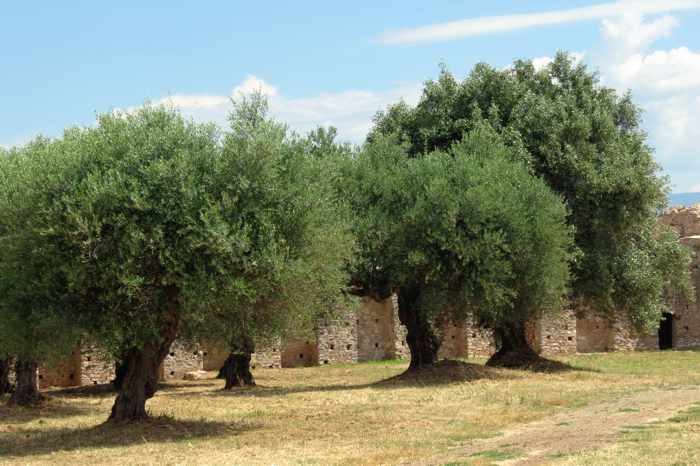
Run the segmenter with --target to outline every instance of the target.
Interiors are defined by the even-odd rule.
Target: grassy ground
[[[257,370],[258,387],[225,393],[219,380],[167,383],[148,404],[154,420],[142,425],[123,427],[104,426],[114,395],[98,387],[52,391],[50,400],[39,409],[0,407],[0,463],[7,464],[248,464],[395,464],[400,462],[481,465],[518,461],[526,453],[503,448],[468,453],[463,448],[488,437],[495,438],[534,421],[568,416],[611,403],[651,391],[700,390],[700,352],[680,352],[579,355],[564,359],[573,369],[546,374],[489,369],[477,364],[447,364],[421,378],[396,377],[406,368],[403,362],[387,362],[281,370]],[[668,406],[684,413],[662,422],[628,426],[594,450],[548,456],[547,464],[694,464],[700,455],[700,406]],[[635,406],[625,407],[620,410],[634,412]]]
[[[638,425],[629,425],[625,427],[616,442],[601,449],[584,451],[569,457],[559,459],[553,464],[562,465],[626,465],[635,464],[652,466],[661,465],[695,465],[700,463],[700,404],[696,403],[684,410],[667,420]]]

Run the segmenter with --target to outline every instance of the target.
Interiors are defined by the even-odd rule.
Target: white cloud
[[[412,104],[417,102],[422,86],[418,83],[398,83],[394,88],[383,91],[351,90],[321,93],[313,96],[298,98],[289,98],[280,93],[276,87],[253,75],[249,75],[242,83],[234,87],[229,96],[221,95],[194,95],[178,94],[154,100],[154,104],[164,104],[176,108],[186,115],[198,121],[212,121],[221,125],[226,125],[226,116],[231,108],[231,99],[259,90],[268,97],[271,115],[289,125],[291,129],[303,134],[320,125],[332,125],[338,128],[340,139],[360,144],[372,126],[372,118],[377,112],[402,99]]]
[[[657,159],[671,177],[674,191],[687,191],[694,188],[700,175],[700,160],[697,143],[700,138],[700,96],[700,54],[684,46],[663,50],[653,50],[653,42],[669,35],[679,22],[671,16],[648,20],[636,12],[630,11],[616,18],[603,21],[601,32],[605,42],[605,52],[594,60],[606,85],[611,86],[621,91],[631,90],[634,98],[644,109],[644,125],[648,132],[651,145],[655,148]]]
[[[543,69],[553,61],[553,57],[547,56],[543,56],[541,57],[532,58],[531,60],[534,67],[537,71]],[[581,52],[571,52],[570,56],[574,63],[580,63],[583,59],[586,53]]]
[[[700,193],[700,183],[696,185],[691,187],[690,190],[690,192],[696,192]]]
[[[232,96],[249,94],[255,92],[259,92],[264,95],[268,96],[268,98],[276,96],[278,92],[276,87],[269,85],[269,84],[253,75],[248,75],[244,81],[233,89]]]
[[[669,36],[674,28],[679,24],[676,18],[669,16],[664,16],[653,21],[644,23],[642,14],[637,11],[624,12],[624,13],[616,19],[604,19],[602,22],[602,32],[604,37],[612,47],[622,53],[643,49],[659,38]]]
[[[380,38],[381,42],[389,45],[444,41],[459,39],[467,37],[483,35],[541,26],[561,24],[618,17],[625,12],[634,11],[640,14],[656,14],[682,10],[700,8],[700,0],[673,0],[661,1],[639,0],[626,0],[621,1],[565,10],[557,10],[526,14],[518,14],[498,16],[479,17],[413,28],[409,28],[386,32]],[[660,24],[655,27],[673,27],[668,24]]]
[[[672,93],[700,88],[700,53],[695,53],[684,46],[666,51],[655,51],[648,54],[642,53],[635,53],[629,56],[622,62],[610,65],[608,69],[608,78],[618,86],[643,91],[647,91],[661,94]]]

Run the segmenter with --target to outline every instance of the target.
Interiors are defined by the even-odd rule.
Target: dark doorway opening
[[[673,315],[670,313],[663,313],[662,318],[660,322],[658,333],[659,339],[659,349],[664,350],[673,348]]]

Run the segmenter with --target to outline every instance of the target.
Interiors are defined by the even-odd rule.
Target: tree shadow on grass
[[[107,383],[105,384],[98,384],[81,386],[55,389],[46,392],[51,396],[59,398],[80,398],[84,397],[89,398],[111,398],[117,395],[111,383]]]
[[[211,388],[217,386],[217,382],[223,385],[224,381],[220,379],[213,378],[197,381],[170,380],[166,383],[159,384],[158,388],[158,392],[168,393],[190,388]]]
[[[498,369],[486,367],[482,365],[460,361],[444,360],[431,366],[415,371],[408,371],[380,381],[363,384],[313,385],[306,385],[287,387],[273,387],[258,385],[254,387],[235,388],[231,390],[218,389],[207,393],[208,396],[255,397],[273,397],[301,393],[346,391],[364,389],[394,390],[395,389],[445,385],[459,383],[466,383],[481,380],[515,379],[522,376]],[[190,395],[186,393],[173,393],[169,396]]]
[[[52,429],[19,429],[0,436],[0,457],[22,457],[91,448],[102,448],[117,447],[140,443],[163,443],[188,441],[194,439],[235,435],[259,428],[258,424],[241,422],[237,423],[229,423],[200,420],[178,420],[168,416],[158,416],[142,422],[127,424],[103,424],[92,427],[73,429],[62,428]]]
[[[7,404],[8,397],[4,397],[0,398],[0,425],[13,425],[24,424],[39,419],[53,419],[84,415],[90,411],[90,406],[77,406],[49,396],[47,396],[42,400],[29,407],[17,406],[11,406]]]
[[[51,396],[59,398],[112,398],[116,397],[117,393],[112,384],[108,383],[56,389],[45,392]],[[159,382],[157,393],[176,391],[185,388],[193,388],[212,387],[211,379],[209,382],[203,381],[184,381],[170,380],[166,382]]]
[[[510,354],[491,365],[491,360],[487,363],[486,367],[521,370],[524,371],[538,373],[546,373],[550,374],[570,372],[589,372],[600,373],[601,371],[593,368],[574,366],[565,362],[550,359],[540,356],[521,358],[516,355]]]

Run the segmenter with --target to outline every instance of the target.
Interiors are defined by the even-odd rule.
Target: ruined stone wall
[[[319,327],[317,335],[318,349],[318,359],[321,364],[350,363],[358,361],[358,334],[359,312],[352,308],[345,308],[340,310],[338,316],[322,323]]]
[[[282,368],[282,353],[281,349],[282,345],[279,338],[276,338],[270,341],[266,341],[256,342],[256,351],[251,356],[251,364],[252,368]]]
[[[202,368],[206,371],[219,371],[228,357],[229,352],[225,345],[221,342],[208,340],[202,342],[201,346],[202,356]]]
[[[692,281],[695,287],[695,302],[692,302],[684,297],[680,296],[673,296],[671,299],[671,307],[673,314],[673,341],[674,347],[682,348],[695,347],[700,347],[700,235],[682,238],[681,242],[689,247],[694,251],[695,255],[691,268]]]
[[[94,385],[110,383],[113,379],[115,375],[115,363],[113,358],[94,344],[86,343],[81,346],[81,369],[80,373],[81,379],[81,385]]]
[[[182,379],[184,375],[188,372],[198,371],[203,370],[203,353],[197,344],[193,343],[176,340],[171,346],[169,354],[165,358],[162,364],[163,378],[168,379]]]
[[[398,312],[398,297],[395,293],[390,299],[392,311],[394,333],[393,331],[394,349],[394,358],[399,359],[410,359],[410,351],[406,339],[407,328],[402,324],[401,324]]]
[[[661,218],[661,222],[674,228],[681,237],[681,242],[693,250],[695,255],[691,268],[692,280],[696,290],[695,303],[681,296],[674,295],[669,298],[671,311],[673,315],[672,325],[673,337],[673,346],[679,348],[700,347],[700,206],[689,208],[685,207],[669,209]]]
[[[612,325],[608,319],[595,315],[591,312],[585,312],[581,311],[577,317],[576,322],[576,344],[578,353],[603,352],[612,350],[613,344]]]
[[[256,351],[251,354],[251,368],[281,368],[281,345],[278,337],[269,341],[257,341],[255,347]],[[229,351],[222,342],[207,341],[202,344],[202,354],[203,358],[202,365],[204,371],[219,371],[228,357]]]
[[[700,235],[700,206],[694,207],[683,207],[668,209],[660,218],[660,222],[669,226],[676,230],[681,238]]]
[[[438,359],[459,359],[468,357],[468,349],[467,326],[466,322],[459,323],[445,322],[442,326],[440,333],[441,339],[441,344],[438,353]]]
[[[302,367],[306,367],[318,365],[319,361],[319,354],[316,337],[309,337],[305,339],[301,338],[290,338],[282,341],[281,367],[285,368]]]
[[[81,352],[79,347],[76,347],[69,355],[62,360],[53,363],[40,366],[38,376],[40,388],[53,387],[64,387],[79,386],[81,383]]]
[[[470,358],[489,357],[495,353],[496,349],[496,344],[492,331],[481,327],[471,319],[468,319],[465,325],[467,341],[467,357]]]
[[[547,314],[537,321],[534,325],[534,336],[532,342],[533,348],[541,355],[546,356],[568,354],[574,354],[577,350],[577,320],[573,311],[569,310],[563,310],[560,312]]]
[[[396,346],[394,314],[392,299],[386,299],[380,302],[368,297],[362,297],[357,314],[357,331],[358,361],[366,361],[396,358]]]
[[[612,327],[612,337],[611,350],[616,351],[647,350],[659,349],[658,339],[658,335],[655,331],[648,335],[639,332],[628,319],[621,318],[611,323]]]

